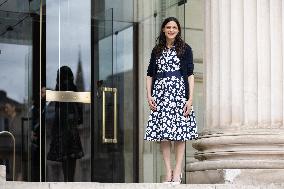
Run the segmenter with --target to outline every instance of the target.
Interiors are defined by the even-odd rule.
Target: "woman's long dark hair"
[[[76,89],[76,87],[74,83],[74,76],[72,71],[70,67],[66,66],[63,66],[59,68],[57,72],[56,85],[55,90],[70,90],[75,91]]]
[[[160,34],[158,38],[156,40],[156,44],[154,48],[154,49],[156,56],[156,57],[160,57],[162,53],[162,52],[166,47],[166,37],[164,32],[163,31],[163,30],[168,22],[173,21],[177,24],[179,32],[178,33],[175,38],[175,39],[174,43],[176,52],[178,57],[182,57],[181,56],[184,52],[185,47],[185,43],[181,37],[181,29],[179,21],[174,17],[167,17],[163,22],[161,26]]]

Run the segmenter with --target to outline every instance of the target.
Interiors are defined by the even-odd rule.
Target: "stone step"
[[[7,181],[9,182],[0,182],[0,189],[284,189],[284,184],[276,184],[250,185],[245,185],[223,184],[183,184],[179,185],[167,184],[143,183],[129,183],[131,184],[121,183],[117,184],[117,183],[112,184],[108,183],[88,183],[84,182],[66,183],[63,182],[59,183],[51,183],[45,182],[41,183],[37,182],[13,182]]]

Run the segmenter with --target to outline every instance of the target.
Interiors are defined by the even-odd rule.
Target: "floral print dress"
[[[185,94],[185,84],[184,80],[182,76],[175,73],[178,73],[180,69],[180,61],[177,55],[174,47],[172,48],[166,48],[162,53],[161,57],[156,60],[158,65],[157,75],[164,75],[161,77],[157,77],[154,84],[152,94],[157,106],[156,111],[151,110],[145,133],[144,140],[153,141],[185,141],[195,139],[198,137],[195,116],[193,109],[188,117],[183,116],[183,109],[185,105],[186,101]]]

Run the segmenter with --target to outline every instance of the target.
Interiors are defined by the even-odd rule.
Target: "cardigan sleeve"
[[[186,58],[187,72],[187,76],[193,75],[194,74],[193,71],[194,69],[193,56],[192,50],[190,46],[187,46],[186,50],[186,54],[184,55],[186,55],[185,60]]]
[[[154,76],[155,68],[156,57],[155,56],[154,50],[152,50],[151,55],[151,56],[148,67],[147,72],[147,76],[153,77]]]

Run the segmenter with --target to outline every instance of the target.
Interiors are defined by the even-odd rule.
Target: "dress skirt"
[[[196,139],[198,138],[197,128],[195,114],[193,108],[188,117],[183,116],[184,112],[183,109],[185,105],[186,101],[185,94],[185,84],[184,80],[182,76],[177,74],[170,74],[173,73],[177,73],[180,69],[179,60],[176,56],[176,53],[174,49],[166,49],[160,59],[158,59],[158,73],[168,73],[163,75],[165,76],[156,79],[153,87],[152,96],[154,99],[157,106],[155,111],[151,110],[147,124],[145,133],[144,140],[153,141],[184,141]]]

